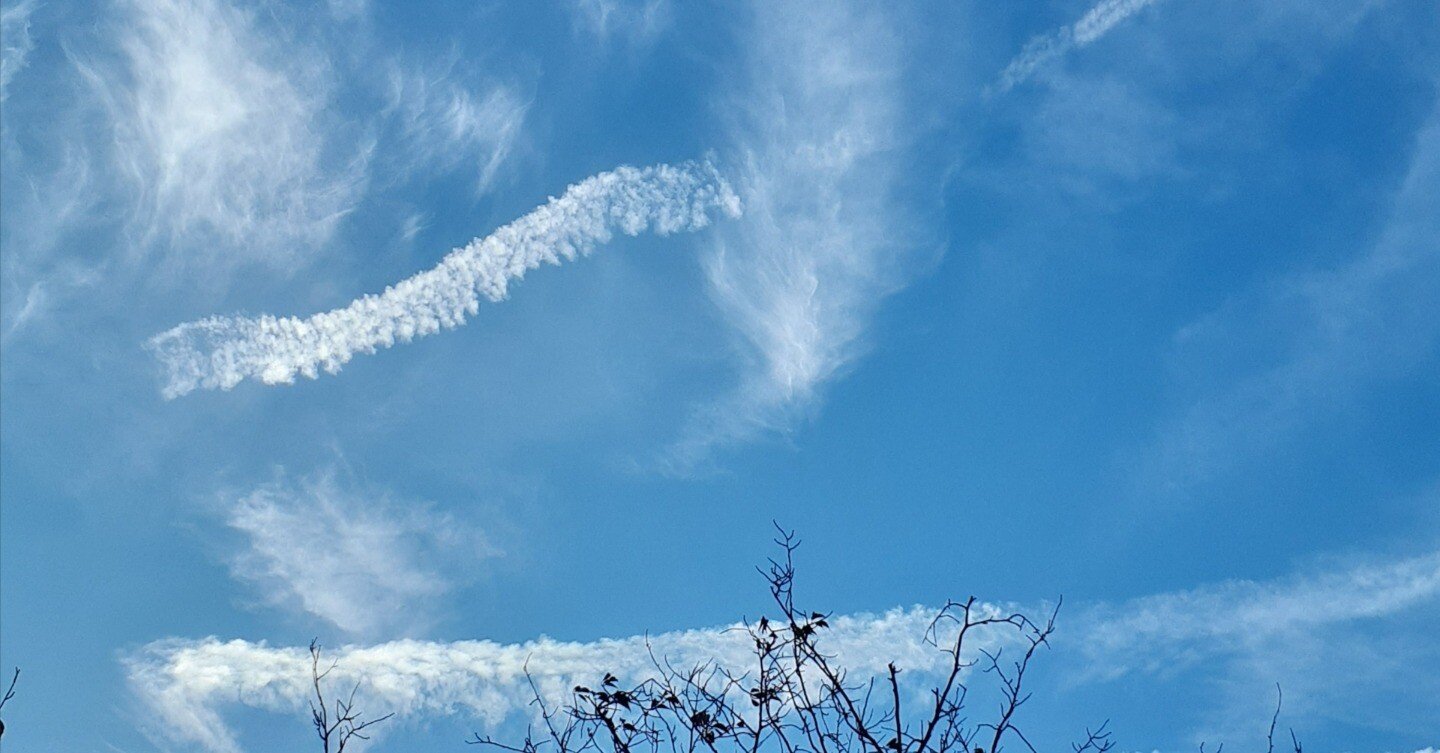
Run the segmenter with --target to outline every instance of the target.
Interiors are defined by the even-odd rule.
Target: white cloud
[[[363,18],[369,13],[369,0],[328,0],[328,6],[333,17],[340,20],[349,20]]]
[[[406,148],[403,153],[411,168],[430,172],[436,169],[450,170],[467,163],[474,165],[479,189],[488,188],[499,166],[513,151],[530,105],[512,86],[494,84],[479,90],[471,90],[455,79],[455,60],[444,71],[427,70],[407,71],[396,65],[389,74],[386,113],[396,118]]]
[[[26,66],[28,56],[35,45],[30,34],[30,18],[37,6],[36,0],[22,0],[22,2],[12,3],[0,9],[0,103],[7,98],[11,80]]]
[[[1007,91],[1030,77],[1036,70],[1077,47],[1084,47],[1096,41],[1126,19],[1153,4],[1157,0],[1102,0],[1073,24],[1050,34],[1034,37],[1024,48],[1004,69],[995,85],[995,89],[1000,92]]]
[[[1399,693],[1425,689],[1435,682],[1415,677],[1416,667],[1403,668],[1405,657],[1383,654],[1407,649],[1407,639],[1371,645],[1354,629],[1432,606],[1440,599],[1440,551],[1404,559],[1364,563],[1264,582],[1237,581],[1086,608],[1063,625],[1055,644],[1063,657],[1074,651],[1081,664],[1073,679],[1081,683],[1112,680],[1136,673],[1167,675],[1189,666],[1202,666],[1208,681],[1222,682],[1239,671],[1262,679],[1252,688],[1262,695],[1279,678],[1286,687],[1287,718],[1345,714],[1338,696],[1355,693],[1353,681],[1367,664],[1383,675],[1401,668]],[[402,641],[335,650],[339,684],[361,683],[365,707],[413,718],[459,715],[477,718],[489,727],[530,713],[526,668],[547,697],[557,700],[574,684],[590,682],[607,670],[632,683],[653,673],[647,646],[679,667],[711,659],[727,666],[743,666],[753,650],[744,633],[725,627],[577,643],[540,639],[524,643]],[[224,723],[225,708],[239,705],[285,714],[304,713],[309,667],[304,649],[211,638],[197,641],[169,640],[153,643],[126,660],[131,684],[171,741],[220,752],[241,750],[233,732]],[[882,614],[834,617],[826,645],[857,678],[881,674],[892,659],[913,680],[923,680],[941,668],[945,656],[923,640],[935,610],[916,606]],[[1411,699],[1412,708],[1385,707],[1398,718],[1424,718],[1435,702]],[[1255,721],[1256,695],[1247,695],[1241,704],[1246,724]],[[990,632],[976,644],[995,648],[1005,637]],[[1223,739],[1239,740],[1234,725],[1221,731]]]
[[[1326,269],[1291,272],[1264,287],[1260,296],[1241,297],[1181,330],[1176,337],[1180,348],[1201,349],[1214,342],[1228,350],[1240,338],[1267,342],[1275,357],[1258,369],[1241,373],[1223,389],[1202,396],[1164,429],[1144,481],[1156,487],[1183,487],[1210,479],[1249,457],[1263,456],[1321,416],[1335,413],[1370,385],[1391,375],[1410,373],[1435,352],[1440,327],[1440,255],[1435,254],[1435,239],[1440,236],[1440,221],[1433,209],[1440,201],[1440,112],[1437,108],[1416,134],[1409,169],[1394,191],[1389,216],[1373,244],[1360,250],[1352,259]]]
[[[672,12],[670,0],[571,0],[570,5],[576,26],[605,41],[617,36],[632,42],[648,41],[661,31],[670,23]]]
[[[1098,39],[1127,18],[1152,4],[1156,0],[1104,0],[1089,11],[1071,27],[1073,37],[1077,45],[1084,46]]]
[[[23,294],[16,297],[19,302],[5,305],[4,314],[6,323],[0,336],[0,343],[7,343],[14,337],[36,322],[43,320],[56,304],[56,300],[74,291],[91,288],[102,281],[102,275],[91,267],[64,264],[50,271],[48,275],[29,283],[23,290]]]
[[[285,37],[284,30],[221,0],[121,0],[113,26],[115,56],[75,56],[74,61],[101,104],[113,137],[109,140],[116,170],[135,203],[129,227],[139,248],[161,247],[172,262],[221,270],[257,262],[287,272],[329,239],[338,220],[351,208],[365,185],[366,147],[333,141],[329,65],[325,57]]]
[[[654,675],[650,650],[681,668],[712,660],[731,668],[749,667],[754,648],[746,633],[731,626],[579,643],[539,639],[517,645],[472,640],[449,643],[401,641],[363,647],[346,647],[327,653],[338,662],[333,681],[344,687],[359,682],[365,708],[395,712],[401,719],[457,715],[477,718],[489,727],[533,712],[527,671],[547,698],[560,699],[577,683],[593,683],[606,671],[632,683]],[[157,730],[172,743],[228,753],[242,749],[233,731],[224,723],[223,708],[238,705],[287,714],[301,713],[309,696],[309,660],[305,649],[211,638],[197,641],[170,640],[153,643],[126,660],[131,686],[155,716]],[[834,617],[822,645],[852,671],[851,679],[882,674],[892,660],[913,680],[942,669],[948,656],[924,640],[935,611],[918,607],[871,615]],[[975,645],[998,646],[999,632],[974,633]],[[947,637],[943,623],[938,637],[943,644]]]
[[[1440,600],[1440,551],[1399,561],[1366,564],[1351,568],[1270,582],[1234,581],[1189,591],[1152,596],[1094,610],[1089,618],[1096,623],[1085,629],[1080,640],[1081,649],[1095,657],[1090,668],[1109,680],[1134,671],[1173,671],[1178,663],[1198,662],[1218,654],[1245,650],[1277,637],[1332,624],[1381,617]]]
[[[225,519],[229,528],[243,535],[246,544],[230,559],[232,576],[256,586],[267,603],[318,617],[351,634],[363,636],[391,635],[423,628],[433,614],[436,601],[457,585],[452,574],[462,562],[472,569],[475,562],[494,553],[480,533],[422,503],[397,501],[382,493],[343,487],[331,471],[290,484],[281,478],[229,503]]]
[[[1088,79],[1066,79],[1064,86],[1059,86],[1039,100],[1020,126],[1028,164],[1014,169],[1017,184],[1031,193],[1054,187],[1103,205],[1120,206],[1135,194],[1148,195],[1156,182],[1184,175],[1181,143],[1187,136],[1184,122],[1172,111],[1156,103],[1145,91],[1112,78]]]
[[[342,308],[305,318],[264,316],[258,318],[216,317],[178,326],[151,339],[148,345],[169,371],[164,394],[172,398],[199,388],[231,388],[247,377],[269,384],[291,383],[298,374],[316,378],[320,370],[335,373],[357,353],[369,353],[464,324],[467,315],[476,315],[481,297],[498,302],[506,297],[509,283],[542,264],[556,264],[588,254],[596,244],[608,242],[616,231],[633,236],[650,229],[662,235],[705,228],[715,213],[738,217],[740,206],[729,186],[709,162],[639,168],[625,167],[588,178],[527,215],[447,255],[437,267],[397,283],[380,295],[367,295]]]
[[[32,326],[43,323],[59,302],[76,292],[94,287],[106,279],[101,262],[92,258],[76,258],[54,253],[62,242],[90,230],[85,221],[98,199],[89,153],[82,146],[66,146],[54,170],[38,176],[30,174],[26,156],[6,142],[4,155],[7,172],[4,193],[4,222],[0,224],[0,242],[5,250],[0,256],[4,292],[0,292],[0,321],[5,322],[0,340],[6,343]]]
[[[752,9],[747,85],[724,100],[725,108],[734,113],[735,161],[744,172],[737,185],[746,208],[745,220],[723,230],[705,262],[711,297],[743,340],[741,347],[748,365],[734,394],[698,414],[686,438],[672,448],[672,460],[682,470],[704,459],[712,447],[746,439],[764,431],[783,430],[817,399],[819,389],[857,355],[866,325],[881,299],[901,285],[905,272],[903,236],[892,197],[902,116],[896,94],[901,84],[897,44],[884,13],[847,1],[792,4],[757,2]]]
[[[1314,720],[1330,720],[1360,726],[1401,731],[1440,713],[1440,683],[1432,674],[1438,655],[1428,640],[1440,611],[1440,551],[1402,559],[1371,561],[1303,573],[1267,582],[1235,581],[1083,610],[1073,629],[1062,632],[1056,646],[1061,655],[1078,650],[1082,668],[1071,678],[1078,682],[1122,681],[1134,687],[1140,673],[1155,681],[1193,681],[1221,691],[1221,698],[1195,732],[1195,740],[1227,740],[1232,745],[1256,740],[1264,701],[1278,682],[1284,689],[1286,719],[1300,731]]]

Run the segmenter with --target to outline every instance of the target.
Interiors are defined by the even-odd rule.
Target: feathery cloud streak
[[[905,268],[893,194],[901,119],[899,45],[885,15],[852,2],[777,3],[754,3],[746,87],[725,99],[727,111],[736,113],[732,147],[742,171],[737,185],[746,207],[746,219],[723,230],[705,263],[711,297],[742,340],[741,352],[746,364],[735,392],[699,413],[685,438],[672,449],[672,459],[681,469],[701,463],[713,447],[746,440],[766,431],[783,430],[817,397],[817,390],[857,355],[859,341],[880,299],[900,286]]]
[[[1174,669],[1179,663],[1193,663],[1221,653],[1241,651],[1291,632],[1393,614],[1440,599],[1440,551],[1397,561],[1364,564],[1351,569],[1267,582],[1237,581],[1188,591],[1151,596],[1091,611],[1089,626],[1082,631],[1081,649],[1092,657],[1088,667],[1099,677],[1114,678],[1133,671],[1150,672]]]
[[[407,161],[406,171],[432,171],[437,167],[448,170],[470,161],[478,167],[477,187],[482,191],[490,186],[499,167],[510,155],[518,139],[530,105],[513,86],[494,84],[482,90],[471,90],[453,78],[458,61],[452,61],[447,68],[439,70],[417,69],[409,72],[396,65],[389,74],[386,110],[397,119]]]
[[[1158,0],[1102,0],[1075,23],[1050,34],[1038,36],[1029,41],[1020,54],[1013,59],[1002,72],[994,88],[999,92],[1007,91],[1027,79],[1039,68],[1073,49],[1087,46],[1100,38],[1126,19]]]
[[[603,42],[614,36],[619,36],[630,42],[641,42],[651,40],[670,23],[673,12],[670,0],[571,0],[570,7],[577,28],[585,29]]]
[[[230,561],[231,575],[260,589],[267,603],[316,616],[352,635],[389,638],[423,626],[433,604],[456,585],[451,575],[461,562],[470,565],[494,553],[479,533],[425,504],[400,504],[385,494],[343,486],[331,470],[288,484],[281,478],[235,500],[226,513],[227,526],[245,536],[245,545]]]
[[[637,168],[626,166],[585,179],[518,220],[451,252],[434,268],[389,287],[381,294],[364,296],[348,306],[309,317],[214,317],[181,325],[150,339],[148,346],[169,371],[163,394],[171,399],[199,388],[229,389],[248,377],[268,384],[291,383],[298,374],[315,379],[321,370],[334,374],[357,353],[368,353],[463,324],[467,315],[476,315],[481,297],[498,302],[506,297],[509,283],[544,263],[555,264],[588,254],[598,244],[608,242],[616,231],[633,236],[650,229],[661,235],[704,228],[714,213],[739,217],[740,201],[712,164],[705,162]]]
[[[327,652],[337,663],[335,682],[344,687],[358,682],[364,706],[395,711],[402,719],[464,714],[491,726],[533,712],[527,672],[545,697],[559,701],[574,684],[594,682],[603,672],[611,672],[631,683],[654,676],[651,653],[681,668],[708,661],[739,670],[753,660],[753,644],[746,633],[732,626],[580,643],[540,639],[520,644],[468,641],[449,643],[401,641]],[[171,742],[221,753],[235,753],[243,749],[222,718],[223,707],[241,705],[279,713],[301,713],[309,697],[309,659],[304,647],[278,647],[238,640],[225,642],[213,638],[197,641],[168,640],[152,644],[126,660],[131,686],[154,715],[157,729]],[[949,657],[924,639],[936,612],[916,606],[875,615],[837,616],[822,643],[852,670],[852,677],[882,674],[890,660],[906,670],[909,679],[940,670]],[[1003,640],[998,632],[976,633],[977,645]],[[937,636],[942,645],[947,639],[943,622]]]
[[[1440,201],[1440,107],[1435,107],[1415,133],[1409,167],[1394,191],[1388,216],[1374,242],[1340,265],[1287,273],[1254,299],[1254,307],[1221,306],[1177,332],[1177,341],[1198,354],[1201,348],[1232,348],[1237,340],[1280,336],[1284,347],[1268,346],[1280,356],[1259,369],[1239,374],[1225,389],[1202,396],[1163,429],[1143,478],[1147,484],[1171,489],[1206,482],[1243,464],[1266,458],[1322,416],[1330,415],[1383,380],[1402,375],[1420,375],[1440,347],[1440,254],[1436,254],[1440,217],[1433,209]]]
[[[1177,683],[1201,683],[1216,692],[1214,704],[1194,721],[1193,741],[1222,739],[1243,745],[1257,743],[1256,702],[1278,682],[1285,688],[1286,717],[1304,729],[1322,721],[1398,730],[1421,728],[1440,713],[1440,681],[1429,672],[1435,655],[1429,639],[1440,616],[1440,551],[1421,555],[1308,572],[1266,582],[1233,581],[1097,607],[1082,613],[1074,632],[1063,631],[1056,646],[1062,656],[1076,650],[1072,684],[1117,681],[1132,687],[1152,683],[1157,691]]]
[[[330,59],[292,39],[265,16],[221,0],[121,0],[115,7],[113,47],[72,54],[72,63],[88,83],[103,112],[108,132],[104,147],[110,154],[121,194],[133,204],[128,225],[139,247],[162,250],[175,265],[204,271],[223,270],[257,262],[287,273],[307,260],[307,253],[324,244],[364,190],[369,148],[361,137],[336,126]]]
[[[25,0],[0,9],[0,103],[7,97],[10,83],[14,76],[25,67],[28,56],[34,45],[29,29],[29,20],[36,6],[35,0]]]

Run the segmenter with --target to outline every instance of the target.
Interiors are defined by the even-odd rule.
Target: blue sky
[[[1063,594],[1059,641],[1044,663],[1026,734],[1056,747],[1108,717],[1123,751],[1259,745],[1280,682],[1285,715],[1312,750],[1412,753],[1440,744],[1440,219],[1440,8],[1431,2],[1113,0],[1019,4],[577,0],[447,3],[7,0],[3,6],[3,173],[0,178],[1,661],[24,668],[19,694],[5,709],[9,744],[31,751],[310,750],[298,653],[316,636],[361,677],[371,706],[400,711],[371,750],[458,749],[470,731],[523,722],[519,662],[555,683],[592,668],[638,674],[636,637],[649,633],[683,657],[726,651],[719,628],[764,610],[767,593],[751,567],[769,554],[772,518],[802,532],[801,585],[813,606],[849,616],[857,662],[913,648],[916,615],[955,596],[1041,609]]]

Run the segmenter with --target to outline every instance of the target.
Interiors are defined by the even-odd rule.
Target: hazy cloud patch
[[[457,585],[456,572],[474,569],[477,562],[497,553],[479,532],[426,503],[399,500],[387,493],[346,484],[333,469],[291,482],[282,477],[229,502],[224,520],[229,528],[242,536],[245,545],[229,560],[232,576],[255,587],[266,604],[317,617],[354,636],[401,635],[423,627],[434,617],[437,602]]]
[[[30,17],[38,6],[37,0],[23,0],[0,9],[0,103],[6,99],[12,79],[26,66],[28,55],[33,50],[34,42],[30,32]]]
[[[220,0],[122,0],[109,27],[115,34],[113,51],[71,55],[99,104],[115,178],[133,194],[133,213],[127,225],[138,247],[160,247],[166,259],[182,267],[222,271],[255,262],[283,272],[292,271],[329,240],[339,219],[349,212],[366,185],[369,145],[337,138],[325,124],[332,104],[330,64],[324,55],[285,37],[258,15]]]
[[[501,164],[511,155],[521,134],[530,103],[513,85],[492,82],[472,86],[458,79],[455,69],[459,61],[453,59],[449,65],[442,68],[425,67],[405,68],[397,64],[391,68],[387,81],[385,113],[395,120],[402,143],[403,171],[426,174],[466,167],[475,171],[478,189],[485,190],[491,185]]]
[[[901,75],[898,45],[885,15],[853,2],[789,4],[756,3],[746,48],[748,80],[722,102],[734,114],[733,151],[740,175],[736,185],[747,211],[743,220],[722,229],[704,261],[710,296],[738,335],[737,350],[742,366],[736,389],[697,411],[685,437],[672,446],[666,461],[680,473],[706,461],[712,449],[772,432],[784,432],[817,403],[821,388],[863,351],[863,333],[883,298],[904,284],[908,268],[901,214],[893,198],[903,114],[896,95]]]

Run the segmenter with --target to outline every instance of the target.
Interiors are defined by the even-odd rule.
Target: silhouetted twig
[[[323,672],[319,669],[321,662],[321,650],[317,640],[311,642],[309,649],[312,660],[312,684],[315,698],[311,703],[312,721],[317,734],[322,743],[322,753],[342,753],[353,739],[369,740],[365,730],[392,717],[393,713],[366,721],[360,712],[355,709],[355,697],[359,688],[358,680],[345,699],[335,699],[333,709],[327,704],[323,689],[323,682],[339,663],[333,661]]]
[[[0,699],[0,711],[15,695],[15,687],[20,674],[20,670],[17,666],[13,673],[11,681],[6,691]],[[5,728],[3,721],[0,721],[0,736],[3,736]]]
[[[1021,710],[1030,696],[1024,680],[1040,648],[1049,645],[1059,607],[1041,624],[1020,613],[997,613],[972,598],[947,603],[935,616],[922,638],[946,657],[938,682],[922,705],[908,704],[900,686],[901,666],[889,662],[884,677],[859,680],[821,644],[830,627],[829,614],[800,608],[795,593],[795,555],[800,543],[793,532],[777,526],[779,554],[758,570],[767,582],[777,614],[735,628],[746,634],[753,649],[747,668],[725,667],[710,661],[679,669],[651,651],[651,678],[625,687],[615,675],[606,672],[594,686],[577,685],[559,709],[548,706],[532,677],[531,688],[543,725],[529,727],[522,742],[509,744],[477,733],[468,742],[512,753],[537,753],[543,747],[557,753],[899,753],[968,753],[983,731],[993,753],[1012,740],[1035,750],[1016,724]],[[1000,708],[993,722],[972,722],[966,714],[970,675],[993,678],[1001,694]],[[1006,631],[1025,648],[1017,661],[1004,663],[1001,651],[976,650],[970,643],[981,629]],[[1107,721],[1071,747],[1075,753],[1107,753],[1112,747]]]

